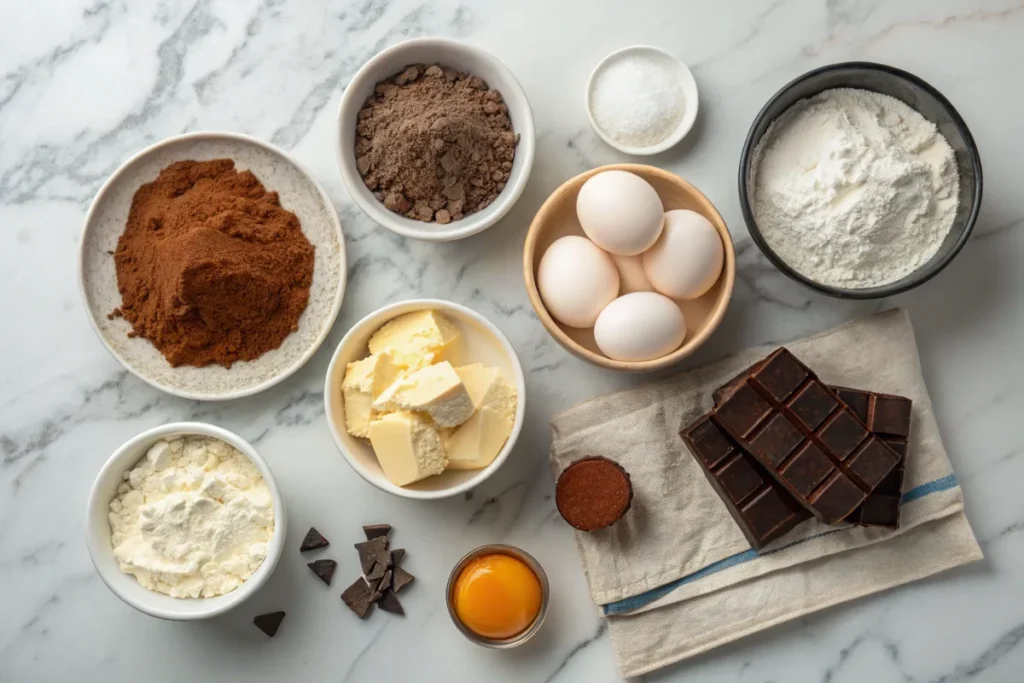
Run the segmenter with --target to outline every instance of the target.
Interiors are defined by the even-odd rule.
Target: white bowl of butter
[[[392,304],[369,314],[352,327],[335,350],[326,377],[324,398],[328,424],[337,447],[354,470],[370,483],[387,492],[412,499],[438,499],[458,495],[483,482],[506,461],[520,433],[525,412],[525,378],[516,352],[502,332],[479,313],[449,301],[422,299]]]

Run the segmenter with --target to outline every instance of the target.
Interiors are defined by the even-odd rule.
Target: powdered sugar
[[[753,211],[760,231],[773,250],[795,270],[822,284],[850,288],[867,288],[895,282],[923,265],[938,251],[953,224],[958,204],[959,180],[953,149],[933,124],[909,106],[892,97],[864,90],[833,89],[796,103],[773,122],[755,149],[751,180]]]

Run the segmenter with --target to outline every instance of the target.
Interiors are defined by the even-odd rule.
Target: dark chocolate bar
[[[871,433],[857,415],[840,400],[837,394],[785,348],[780,348],[735,383],[710,414],[712,420],[764,466],[770,474],[821,521],[832,525],[850,515],[898,464],[900,458],[886,443]]]
[[[739,527],[754,549],[758,549],[786,533],[811,516],[766,470],[737,443],[717,426],[706,414],[679,433]]]
[[[899,455],[900,459],[897,465],[864,502],[845,521],[862,526],[880,526],[894,529],[899,527],[900,502],[911,421],[912,400],[904,397],[843,387],[833,387],[839,397],[873,433]]]

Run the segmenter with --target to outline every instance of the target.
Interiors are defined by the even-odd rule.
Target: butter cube
[[[498,368],[476,363],[455,369],[473,400],[475,412],[466,422],[446,436],[446,448],[448,452],[449,469],[480,469],[490,464],[507,441],[514,422],[517,404],[517,391],[505,381]]]
[[[501,414],[507,414],[511,420],[516,412],[516,390],[504,380],[499,369],[495,367],[489,367],[476,363],[454,369],[465,385],[476,408],[487,406],[491,407]]]
[[[512,429],[513,421],[510,416],[484,405],[476,411],[469,420],[455,430],[450,436],[446,444],[449,469],[460,470],[471,470],[484,468],[492,462],[505,444]]]
[[[443,362],[420,369],[398,379],[382,393],[373,403],[373,409],[381,413],[397,410],[407,410],[427,413],[439,427],[455,427],[468,420],[474,410],[474,404],[465,386],[449,362]]]
[[[399,369],[394,363],[390,354],[385,352],[371,355],[361,360],[348,364],[342,386],[347,431],[354,436],[365,438],[368,434],[368,426],[373,417],[373,400],[383,392],[385,388],[392,384],[398,376]]]
[[[458,328],[449,319],[433,310],[423,310],[402,315],[389,322],[377,331],[369,340],[369,348],[372,353],[390,352],[395,363],[406,369],[415,370],[452,357],[455,345],[461,336]]]
[[[444,471],[447,464],[446,451],[440,435],[433,425],[423,417],[407,411],[401,411],[384,415],[372,421],[368,430],[370,442],[384,473],[391,482],[399,486],[404,486]]]

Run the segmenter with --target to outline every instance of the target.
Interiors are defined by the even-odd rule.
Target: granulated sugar
[[[621,144],[637,147],[653,145],[669,137],[682,120],[684,108],[684,95],[680,84],[664,67],[645,57],[629,56],[614,62],[602,69],[595,79],[590,100],[591,111],[598,126],[603,132]]]
[[[893,283],[922,266],[936,254],[951,229],[958,208],[959,178],[953,150],[934,124],[907,105],[892,97],[864,90],[834,89],[796,103],[773,122],[755,149],[751,180],[754,217],[765,239],[778,256],[803,275],[826,285],[849,288],[867,288]]]

